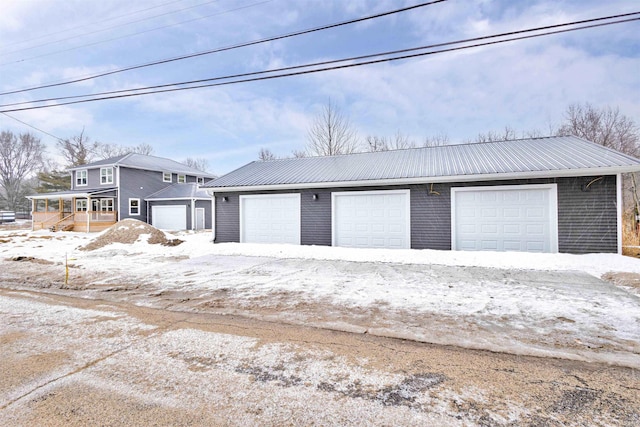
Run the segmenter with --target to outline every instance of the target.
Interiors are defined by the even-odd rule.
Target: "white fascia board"
[[[201,197],[178,197],[174,198],[147,198],[143,200],[151,202],[160,201],[179,201],[188,200],[186,201],[195,200],[209,200],[209,198]]]
[[[91,195],[88,193],[77,193],[61,194],[43,193],[39,195],[26,196],[26,198],[31,200],[34,199],[51,199],[60,198],[64,199],[67,198],[71,199],[72,198],[86,198]]]
[[[357,187],[411,185],[452,182],[487,181],[522,179],[552,178],[589,176],[612,175],[629,172],[640,172],[640,165],[634,166],[594,168],[522,172],[465,175],[390,179],[351,181],[280,184],[227,187],[206,187],[208,194],[219,193],[278,190],[312,189],[317,188]]]

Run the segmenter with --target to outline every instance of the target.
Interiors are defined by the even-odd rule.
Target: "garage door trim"
[[[244,222],[245,217],[244,206],[244,200],[250,199],[267,198],[288,198],[297,199],[297,222],[295,225],[297,229],[297,240],[294,244],[301,244],[301,206],[300,199],[301,201],[300,193],[280,193],[278,194],[270,194],[248,195],[239,195],[239,216],[240,238],[240,243],[246,243],[246,228]]]
[[[400,194],[405,195],[405,212],[404,219],[406,226],[404,237],[407,249],[411,248],[411,220],[410,197],[410,189],[401,189],[397,190],[382,190],[360,191],[331,192],[332,198],[331,211],[332,246],[336,246],[336,239],[337,231],[336,216],[337,198],[341,196],[350,195],[379,195]]]
[[[558,253],[558,243],[557,184],[524,184],[522,185],[509,185],[487,186],[465,187],[451,187],[451,242],[452,250],[457,250],[456,219],[456,193],[461,192],[478,191],[522,190],[531,189],[549,189],[549,198],[548,202],[550,227],[550,249],[551,253]]]

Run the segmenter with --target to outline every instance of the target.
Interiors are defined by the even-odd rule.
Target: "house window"
[[[87,200],[85,199],[76,199],[76,211],[80,212],[84,212],[87,211]]]
[[[101,184],[113,184],[113,169],[112,167],[109,167],[105,168],[101,168],[100,171],[100,179]]]
[[[180,183],[185,183],[186,181],[186,176],[184,175],[180,175],[180,173],[177,177],[177,182]]]
[[[137,199],[130,198],[129,201],[129,214],[132,215],[140,215],[140,199],[135,198]]]
[[[204,177],[197,177],[197,184],[199,185],[203,185],[204,183]]]
[[[113,210],[113,199],[101,199],[100,202],[100,210],[104,212],[112,212]]]
[[[80,170],[76,171],[76,186],[86,186],[87,184],[87,170]]]
[[[172,181],[172,173],[170,172],[163,172],[163,182],[167,182],[171,183]]]

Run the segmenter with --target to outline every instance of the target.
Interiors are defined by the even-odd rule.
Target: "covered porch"
[[[66,192],[44,193],[27,197],[32,201],[32,230],[48,229],[52,231],[68,231],[95,232],[103,230],[118,222],[118,213],[116,209],[117,190],[113,188],[79,193],[71,191]]]

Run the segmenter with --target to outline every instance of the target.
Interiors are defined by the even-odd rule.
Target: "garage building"
[[[574,136],[553,137],[455,145],[333,156],[283,159],[252,162],[205,185],[214,200],[214,242],[281,243],[371,248],[396,248],[588,253],[621,251],[621,173],[640,171],[640,160]]]

